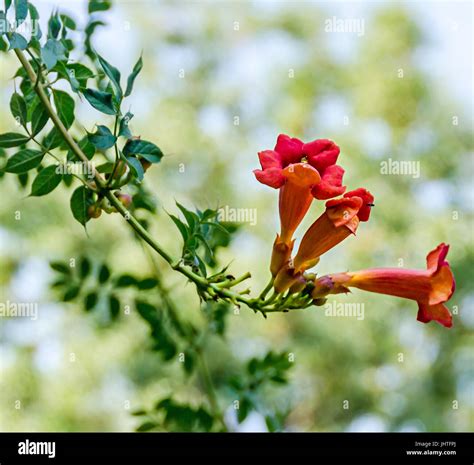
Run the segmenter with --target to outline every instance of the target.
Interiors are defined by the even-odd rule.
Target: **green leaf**
[[[60,119],[68,130],[74,121],[75,116],[74,115],[75,104],[73,98],[69,94],[65,92],[60,90],[54,89],[53,92],[54,101],[58,115]]]
[[[143,423],[135,430],[138,432],[144,432],[149,431],[157,427],[158,426],[155,422],[149,421],[147,421]]]
[[[48,22],[48,38],[52,38],[57,39],[58,36],[61,28],[61,23],[60,18],[57,12],[56,12],[51,15],[51,16]]]
[[[25,100],[21,95],[15,92],[12,96],[10,102],[10,109],[12,114],[17,121],[24,127],[26,126],[27,118],[27,108]]]
[[[42,169],[35,179],[32,184],[31,196],[42,196],[48,194],[54,190],[60,183],[62,179],[62,175],[57,173],[57,165],[52,165]]]
[[[85,256],[82,256],[80,260],[80,265],[79,267],[81,280],[84,280],[89,274],[92,268],[90,260]]]
[[[170,217],[173,221],[177,227],[181,234],[183,238],[184,242],[186,242],[189,236],[188,233],[187,227],[180,219],[173,215],[169,214]]]
[[[146,278],[136,283],[138,289],[143,290],[147,290],[152,289],[158,285],[158,282],[156,278]]]
[[[8,132],[0,135],[0,148],[9,148],[18,146],[28,143],[29,137],[19,133]]]
[[[120,100],[122,97],[122,91],[120,81],[121,76],[119,70],[109,63],[102,57],[96,53],[96,55],[103,70],[106,75],[110,80],[113,86],[117,100]]]
[[[60,14],[60,18],[63,25],[69,29],[72,30],[76,30],[77,27],[75,21],[69,16],[65,14]]]
[[[110,0],[89,0],[88,11],[90,13],[96,12],[99,11],[105,11],[109,9],[111,5],[111,4]]]
[[[138,159],[134,157],[123,157],[127,164],[130,168],[134,177],[135,177],[140,181],[142,181],[144,177],[144,170],[142,165]]]
[[[4,169],[5,172],[20,174],[28,171],[39,166],[45,154],[41,151],[30,149],[23,149],[18,152],[10,158],[9,158],[6,166]]]
[[[10,7],[12,3],[12,0],[5,0],[5,11],[9,11],[8,10]]]
[[[112,293],[109,297],[109,310],[111,318],[114,320],[119,316],[120,310],[120,302],[118,298],[114,295]]]
[[[110,148],[116,143],[117,139],[107,127],[100,124],[97,128],[97,132],[93,134],[88,135],[89,140],[97,149],[101,150],[105,150]]]
[[[107,282],[111,275],[110,270],[106,264],[103,264],[100,269],[98,277],[99,283],[103,284],[106,282]]]
[[[137,281],[135,277],[131,275],[124,274],[119,277],[116,282],[115,286],[118,287],[127,287],[136,285]]]
[[[112,98],[112,94],[105,92],[93,89],[86,89],[82,92],[84,96],[91,105],[93,107],[99,111],[106,114],[111,115],[115,115],[116,113],[113,103]]]
[[[63,45],[59,41],[52,39],[48,39],[44,46],[41,50],[41,58],[43,62],[46,66],[48,70],[52,69],[56,64],[58,60],[62,60],[66,59],[66,50]]]
[[[88,135],[85,135],[78,143],[79,147],[90,161],[93,157],[95,153],[95,148],[93,144],[89,141],[89,139]],[[70,150],[69,150],[67,155],[67,159],[71,161],[72,160],[80,161],[76,155]]]
[[[66,302],[68,302],[75,299],[79,294],[80,290],[80,287],[76,285],[73,285],[66,291],[63,297],[63,301]]]
[[[85,226],[87,222],[90,219],[87,213],[88,208],[92,203],[92,192],[84,186],[79,186],[73,193],[70,202],[70,207],[73,215],[76,220],[81,224]]]
[[[87,67],[79,63],[70,63],[66,65],[68,77],[72,85],[72,80],[75,79],[79,86],[77,89],[72,89],[77,91],[81,88],[85,88],[87,84],[87,80],[93,77],[94,73]]]
[[[26,18],[28,13],[28,1],[26,0],[16,0],[14,1],[15,11],[15,18],[18,24],[22,23]]]
[[[9,44],[10,42],[9,48],[10,50],[15,49],[24,50],[27,48],[28,44],[27,40],[22,36],[16,32],[12,32],[9,38]]]
[[[40,132],[46,124],[49,118],[49,115],[42,102],[38,101],[33,110],[31,118],[31,126],[32,136],[34,136]]]
[[[56,127],[53,127],[44,138],[42,142],[42,144],[46,149],[50,150],[55,148],[59,146],[63,143],[63,139],[62,135]]]
[[[131,155],[139,155],[151,163],[159,163],[163,155],[160,149],[154,144],[145,140],[137,139],[132,139],[128,140],[123,149],[123,154],[127,157]]]
[[[50,265],[51,268],[55,271],[59,272],[63,274],[69,275],[71,273],[71,269],[69,266],[62,262],[51,262]]]
[[[132,119],[134,115],[130,112],[127,112],[124,116],[124,117],[120,119],[119,130],[119,137],[131,138],[132,134],[129,128],[129,123],[131,119]]]
[[[95,292],[89,292],[84,299],[84,306],[86,311],[89,311],[93,309],[96,305],[98,301],[98,294]]]
[[[143,66],[143,63],[141,55],[139,59],[133,69],[131,74],[128,77],[127,81],[127,85],[125,93],[125,97],[129,96],[132,93],[134,82],[137,76],[140,72]]]

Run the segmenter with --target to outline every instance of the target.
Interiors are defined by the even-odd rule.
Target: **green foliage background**
[[[157,143],[165,155],[162,162],[147,173],[146,184],[159,203],[151,229],[163,246],[178,256],[181,246],[175,227],[165,212],[174,209],[174,201],[203,209],[223,206],[258,209],[257,225],[242,224],[230,248],[219,250],[220,263],[230,263],[235,276],[251,270],[254,294],[268,281],[268,262],[278,222],[277,193],[255,182],[251,170],[257,167],[257,151],[272,147],[280,131],[304,139],[331,138],[341,146],[340,164],[346,169],[345,183],[351,188],[366,187],[376,196],[371,222],[362,225],[357,234],[321,259],[320,273],[385,266],[425,267],[425,254],[443,240],[451,245],[449,257],[458,286],[449,306],[455,312],[453,329],[417,323],[415,303],[361,292],[334,300],[365,303],[365,319],[326,317],[322,307],[271,316],[266,320],[245,308],[227,316],[226,338],[211,337],[205,351],[221,402],[231,419],[233,397],[223,380],[240,375],[240,363],[271,350],[294,353],[294,366],[289,373],[289,385],[264,391],[267,408],[288,413],[284,429],[302,431],[387,430],[472,431],[474,398],[473,316],[472,177],[472,103],[462,104],[422,66],[424,46],[436,54],[412,8],[382,2],[364,11],[365,35],[325,33],[326,18],[352,16],[330,5],[307,2],[204,2],[119,2],[104,17],[108,25],[98,32],[93,42],[97,50],[126,74],[142,50],[144,65],[130,100],[133,132]],[[62,187],[46,198],[28,198],[13,175],[0,179],[0,301],[39,301],[39,320],[0,320],[0,430],[120,431],[136,428],[139,421],[129,413],[171,395],[196,407],[206,402],[200,381],[186,376],[178,360],[167,363],[149,348],[149,329],[134,312],[112,325],[104,325],[76,304],[58,303],[58,295],[47,286],[55,278],[47,263],[87,255],[108,263],[116,273],[151,274],[147,256],[117,215],[105,215],[88,225],[88,237],[69,212],[69,195]],[[193,287],[158,263],[181,319],[202,327],[205,319]],[[386,159],[420,161],[421,177],[380,175],[380,162]],[[6,110],[13,88],[11,77],[18,66],[14,55],[1,54],[1,104]],[[82,122],[90,132],[101,115],[78,101]],[[265,429],[261,416],[255,414],[239,428]],[[14,120],[3,110],[0,132],[15,130]],[[323,209],[315,202],[297,237]],[[340,56],[335,51],[335,41],[348,41],[350,53]],[[65,10],[79,20],[85,17],[78,4]],[[46,18],[54,5],[41,2],[37,6]],[[468,8],[462,2],[450,8]]]

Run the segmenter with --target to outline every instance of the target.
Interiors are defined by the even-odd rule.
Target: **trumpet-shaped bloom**
[[[341,194],[346,190],[341,181],[345,170],[335,164],[339,153],[339,147],[331,141],[323,139],[304,144],[301,140],[281,134],[278,138],[274,150],[266,150],[259,153],[259,158],[262,169],[253,171],[258,181],[279,190],[279,208],[281,228],[280,233],[275,240],[271,262],[271,271],[274,277],[290,258],[293,247],[293,234],[303,219],[309,208],[314,197],[318,199],[328,199]]]
[[[341,273],[326,276],[316,280],[313,297],[318,298],[324,295],[345,292],[349,292],[349,287],[354,287],[364,290],[413,300],[418,302],[419,308],[417,319],[425,323],[434,320],[446,327],[452,327],[452,316],[444,304],[453,294],[455,287],[455,280],[449,265],[445,259],[448,252],[449,246],[443,243],[427,255],[427,270],[418,270],[394,268],[382,268],[362,270],[357,272]]]
[[[303,237],[301,244],[292,264],[282,267],[275,280],[275,289],[279,292],[283,292],[293,285],[298,278],[304,271],[318,263],[320,256],[334,247],[356,231],[360,222],[359,213],[366,222],[370,215],[370,210],[374,197],[366,190],[361,188],[346,194],[343,198],[329,200],[326,204],[326,211],[312,224]]]

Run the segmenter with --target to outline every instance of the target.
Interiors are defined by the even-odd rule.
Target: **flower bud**
[[[273,247],[272,255],[271,259],[270,270],[273,276],[276,276],[282,267],[290,260],[291,254],[294,244],[294,239],[289,246],[285,243],[280,240],[280,236],[277,234]]]
[[[290,288],[290,293],[299,293],[305,289],[307,282],[305,276],[302,275],[298,277],[296,281]]]
[[[87,214],[89,218],[93,218],[95,219],[100,217],[102,213],[102,210],[98,204],[92,204],[94,205],[90,205],[87,210]]]
[[[125,208],[127,208],[131,205],[132,201],[132,197],[128,194],[127,194],[120,192],[115,192],[114,194],[116,198],[120,201]]]

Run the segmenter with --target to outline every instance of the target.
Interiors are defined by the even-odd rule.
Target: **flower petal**
[[[265,150],[258,153],[259,160],[262,168],[264,170],[272,168],[283,168],[282,162],[282,158],[279,153],[272,150]]]
[[[325,169],[324,173],[321,179],[321,182],[313,187],[312,192],[313,196],[317,199],[321,200],[325,200],[330,199],[339,195],[343,194],[346,189],[346,186],[342,186],[342,179],[345,172],[343,168],[337,165],[332,165]]]
[[[262,183],[274,188],[277,189],[281,187],[285,184],[285,178],[282,174],[282,170],[278,168],[271,168],[264,170],[254,170],[253,172],[257,180]]]
[[[282,156],[283,166],[287,166],[288,164],[300,162],[303,155],[302,152],[303,142],[296,138],[291,138],[284,134],[280,134],[277,139],[277,142],[274,149],[277,152]]]
[[[419,304],[419,308],[417,316],[417,320],[424,323],[427,323],[433,320],[444,326],[448,328],[452,327],[453,323],[451,314],[445,305],[441,304],[433,305],[429,305]]]
[[[344,194],[344,197],[352,197],[356,196],[362,199],[363,203],[358,213],[359,220],[363,222],[368,221],[370,214],[372,205],[373,207],[374,196],[367,190],[363,188],[359,188]]]
[[[326,212],[329,218],[333,223],[337,227],[344,225],[350,222],[358,212],[362,205],[362,199],[356,196],[354,197],[345,197],[337,199],[333,199],[326,202]]]
[[[435,249],[428,253],[427,258],[427,267],[429,271],[435,271],[441,266],[446,263],[445,259],[449,250],[449,246],[444,243],[440,243]]]
[[[306,163],[294,163],[296,164],[291,164],[284,168],[282,172],[283,174],[289,181],[294,183],[299,186],[304,187],[310,188],[315,185],[316,185],[322,180],[317,170],[310,165]]]
[[[304,144],[302,150],[304,155],[308,158],[308,162],[321,173],[330,166],[336,163],[340,150],[338,146],[333,141],[325,139],[319,139],[314,141]]]

